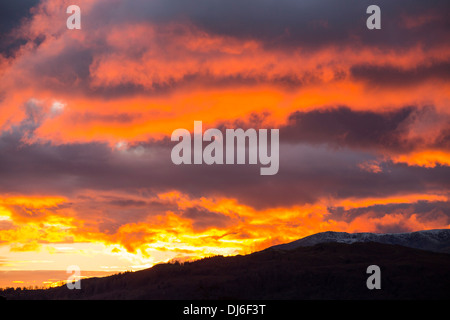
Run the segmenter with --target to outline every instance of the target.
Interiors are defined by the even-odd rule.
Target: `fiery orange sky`
[[[115,272],[140,269],[174,259],[193,259],[216,254],[228,255],[248,253],[322,231],[371,232],[401,232],[450,227],[450,32],[447,1],[428,2],[412,0],[400,3],[381,0],[382,30],[367,30],[366,23],[368,2],[355,0],[343,7],[336,1],[228,1],[134,0],[80,0],[82,30],[68,30],[66,9],[73,1],[25,0],[20,5],[13,2],[2,5],[0,57],[0,270],[4,283],[15,286],[29,283],[18,270],[64,270],[70,265],[78,265],[82,270]],[[276,128],[280,130],[280,171],[274,176],[259,176],[259,168],[248,166],[175,166],[170,160],[171,134],[177,128],[193,129],[193,121],[202,121],[205,128]]]

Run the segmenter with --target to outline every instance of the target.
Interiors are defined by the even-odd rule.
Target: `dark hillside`
[[[351,244],[335,243],[324,243],[309,247],[300,247],[293,250],[267,250],[244,256],[206,258],[195,262],[180,264],[161,264],[142,271],[125,273],[107,277],[82,280],[81,290],[68,290],[66,286],[51,289],[16,292],[7,295],[8,299],[172,299],[280,299],[284,300],[297,299],[448,299],[450,290],[450,254],[437,253],[399,246],[368,242]],[[381,290],[368,290],[365,282],[369,276],[366,272],[367,267],[374,264],[381,268]]]

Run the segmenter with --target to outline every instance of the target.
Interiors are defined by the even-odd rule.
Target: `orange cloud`
[[[328,203],[321,204],[259,210],[237,203],[236,200],[224,198],[191,198],[175,191],[161,194],[156,198],[167,204],[177,204],[177,212],[168,210],[159,214],[150,216],[137,222],[125,221],[116,230],[104,233],[94,221],[100,221],[89,212],[76,212],[66,218],[60,213],[27,220],[27,224],[21,223],[22,217],[11,211],[9,218],[13,224],[10,229],[2,231],[0,241],[10,244],[12,251],[38,251],[41,245],[47,243],[82,242],[100,242],[121,247],[132,253],[146,254],[149,250],[164,251],[169,250],[182,256],[199,257],[220,253],[225,254],[248,253],[255,250],[261,250],[268,246],[294,240],[315,233],[329,230],[342,231],[375,231],[398,222],[412,230],[439,227],[448,223],[444,217],[437,217],[433,220],[420,220],[415,214],[387,214],[382,217],[368,213],[359,216],[348,222],[333,219],[327,209]],[[342,201],[333,203],[347,209],[399,203],[413,203],[419,200],[436,201],[447,201],[446,197],[435,195],[410,195],[405,197]],[[222,214],[230,219],[230,224],[221,226],[212,224],[208,227],[201,230],[194,229],[194,219],[204,220],[204,216],[185,216],[181,213],[190,208],[202,208],[208,212],[216,212],[215,218]],[[36,209],[44,210],[55,203],[60,203],[64,199],[46,198],[31,198],[22,197],[9,199],[5,202],[31,206]],[[110,215],[111,223],[117,223]]]
[[[411,166],[419,166],[429,168],[433,168],[438,165],[445,166],[450,166],[450,152],[439,150],[422,150],[414,152],[408,154],[404,154],[393,157],[393,161],[397,163],[405,163]]]
[[[16,57],[1,60],[1,90],[8,93],[0,103],[0,126],[7,128],[25,118],[23,106],[32,100],[40,103],[48,113],[35,135],[55,143],[100,140],[114,143],[121,139],[138,140],[151,136],[169,135],[176,128],[187,127],[196,119],[212,126],[215,122],[245,118],[254,113],[269,112],[274,125],[282,125],[292,111],[343,105],[360,110],[380,110],[419,104],[432,104],[445,113],[449,97],[448,83],[423,80],[412,88],[374,86],[351,77],[351,68],[355,65],[391,65],[405,69],[435,61],[444,61],[450,54],[450,48],[445,46],[424,50],[420,45],[406,50],[382,50],[364,47],[337,47],[333,45],[311,51],[296,49],[270,48],[255,39],[242,39],[209,33],[190,24],[170,23],[166,25],[143,23],[105,27],[91,33],[76,33],[61,29],[53,30],[54,18],[62,7],[51,2],[43,9],[37,10],[27,28],[21,30],[23,36],[33,39],[43,34],[50,35],[36,48],[26,44]],[[51,112],[55,100],[65,106],[57,112]],[[88,13],[91,6],[83,3]]]

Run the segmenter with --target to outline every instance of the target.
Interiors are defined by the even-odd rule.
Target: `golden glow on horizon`
[[[102,270],[105,266],[105,259],[112,259],[113,263],[123,265],[116,271],[138,270],[158,263],[175,259],[183,261],[215,255],[247,254],[270,246],[295,240],[311,234],[330,230],[352,232],[376,232],[377,226],[401,223],[412,230],[450,227],[443,216],[436,216],[434,220],[420,220],[417,215],[401,211],[380,216],[369,211],[348,221],[337,221],[329,218],[328,205],[332,203],[345,209],[369,207],[378,204],[413,203],[419,201],[447,201],[448,197],[440,195],[421,194],[375,199],[352,199],[337,201],[325,200],[315,205],[259,210],[240,204],[235,199],[219,198],[191,198],[177,190],[158,195],[158,199],[177,204],[180,209],[198,207],[228,217],[231,222],[221,227],[214,226],[196,229],[189,218],[184,217],[169,210],[162,214],[147,218],[145,221],[124,223],[113,233],[106,234],[90,223],[88,214],[83,222],[71,211],[72,216],[65,219],[58,213],[27,217],[27,223],[21,223],[20,213],[3,209],[8,215],[11,226],[0,233],[0,241],[8,244],[9,256],[19,255],[24,262],[8,261],[0,270],[8,270],[20,267],[20,270],[36,268],[37,264],[54,264],[62,256],[66,264],[69,258],[80,262],[84,261],[83,256],[89,259],[88,270]],[[37,211],[46,211],[53,205],[68,200],[56,197],[13,197],[6,199],[2,199],[2,203],[18,203],[31,206]]]

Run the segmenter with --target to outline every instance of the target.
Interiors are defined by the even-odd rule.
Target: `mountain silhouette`
[[[352,233],[328,231],[311,235],[292,242],[271,247],[273,249],[282,249],[287,250],[299,247],[310,246],[321,243],[334,242],[340,243],[373,242],[400,245],[412,248],[440,252],[450,253],[450,229],[435,229],[404,233]]]
[[[252,254],[226,257],[218,256],[207,258],[192,262],[159,264],[144,270],[133,272],[128,272],[102,278],[82,279],[80,290],[70,290],[65,286],[40,290],[25,290],[9,292],[6,299],[100,299],[205,300],[211,299],[236,300],[248,300],[351,299],[448,299],[450,290],[450,254],[414,248],[403,245],[370,241],[356,241],[362,238],[372,238],[370,234],[351,236],[355,241],[342,241],[350,236],[340,233],[315,236],[324,240],[310,245],[294,245],[290,244],[272,247]],[[369,275],[366,268],[371,265],[378,265],[381,271],[381,289],[369,290],[365,284]],[[437,240],[442,235],[440,243],[434,244],[445,249],[447,231],[434,231]],[[402,234],[398,236],[404,239],[419,239],[426,233]]]

